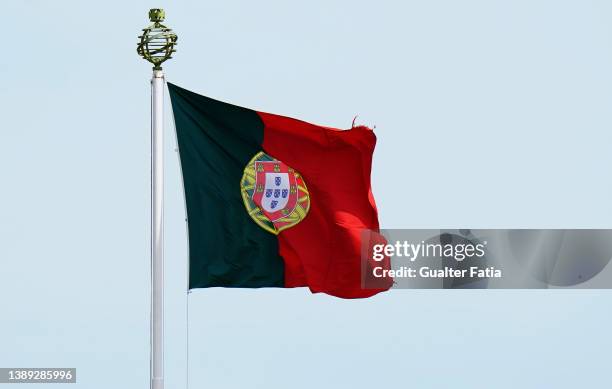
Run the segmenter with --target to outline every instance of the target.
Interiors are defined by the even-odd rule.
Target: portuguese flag
[[[370,186],[371,161],[376,139],[373,131],[366,127],[354,127],[349,130],[340,130],[315,125],[287,117],[260,112],[217,101],[197,94],[168,83],[173,108],[185,191],[189,237],[189,288],[222,287],[250,288],[271,287],[309,287],[313,293],[321,292],[344,298],[361,298],[371,296],[390,287],[392,279],[381,279],[363,285],[374,266],[389,266],[387,261],[372,263],[367,259],[362,260],[362,253],[370,250],[368,242],[362,242],[362,236],[379,232],[377,212]]]

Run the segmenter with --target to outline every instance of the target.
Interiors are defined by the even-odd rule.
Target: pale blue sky
[[[104,2],[13,0],[3,2],[3,54],[0,58],[2,123],[0,133],[0,367],[77,367],[78,383],[71,389],[148,388],[149,235],[149,66],[136,56],[136,40],[152,6],[167,9],[167,23],[180,35],[177,55],[166,67],[168,80],[202,94],[249,107],[337,127],[348,127],[356,114],[361,122],[377,125],[378,140],[372,181],[384,228],[547,228],[611,228],[612,2],[520,0],[512,1],[226,1],[108,1]],[[214,290],[198,290],[189,296],[190,320],[189,373],[191,388],[483,388],[553,388],[604,387],[609,380],[611,304],[609,291],[394,291],[363,301],[347,301],[298,290]],[[183,203],[171,118],[166,128],[167,388],[185,388],[185,295],[186,243]]]

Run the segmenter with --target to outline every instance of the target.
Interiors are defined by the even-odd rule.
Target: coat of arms
[[[310,206],[310,199],[306,185],[302,176],[292,168],[262,152],[258,152],[245,168],[241,183],[241,193],[247,211],[253,220],[260,226],[271,233],[276,234],[295,225],[305,218]]]

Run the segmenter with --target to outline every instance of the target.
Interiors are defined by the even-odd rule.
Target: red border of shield
[[[298,186],[294,170],[283,163],[279,161],[256,161],[255,163],[256,181],[252,199],[262,212],[271,222],[275,222],[283,218],[292,213],[296,206],[298,201]],[[289,197],[286,206],[283,208],[273,212],[269,212],[263,209],[261,205],[265,189],[265,174],[269,172],[272,173],[288,173],[290,185]]]

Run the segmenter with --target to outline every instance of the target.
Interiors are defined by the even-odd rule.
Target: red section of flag
[[[393,279],[387,278],[381,281],[379,289],[362,289],[362,248],[361,235],[364,230],[379,231],[377,211],[370,185],[372,156],[376,141],[374,133],[366,127],[356,127],[349,130],[340,130],[318,126],[294,119],[266,113],[259,113],[265,125],[263,147],[265,152],[296,170],[303,176],[309,191],[311,204],[309,212],[305,219],[293,227],[283,231],[278,236],[281,255],[285,261],[285,287],[307,286],[314,292],[322,292],[344,298],[360,298],[372,296],[391,287]]]

